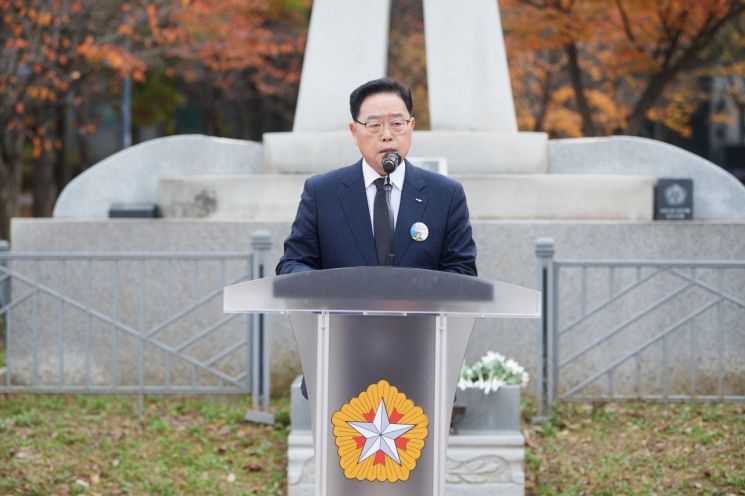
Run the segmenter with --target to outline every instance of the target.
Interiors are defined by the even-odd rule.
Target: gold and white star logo
[[[395,482],[401,480],[407,480],[421,454],[428,431],[428,420],[422,409],[386,381],[381,379],[333,414],[334,433],[342,470],[348,479]]]
[[[365,437],[365,443],[362,449],[358,462],[362,462],[371,455],[380,453],[382,458],[385,454],[399,464],[401,463],[398,453],[398,449],[396,445],[396,440],[415,426],[414,424],[401,424],[391,423],[388,415],[385,409],[384,401],[381,399],[376,413],[373,422],[348,422],[355,430]]]

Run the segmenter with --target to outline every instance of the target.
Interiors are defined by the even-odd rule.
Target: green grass
[[[142,418],[137,415],[136,399],[123,397],[80,396],[76,397],[8,395],[0,404],[0,495],[60,494],[141,494],[164,495],[198,494],[243,495],[285,495],[287,425],[283,424],[272,427],[243,423],[243,415],[251,404],[246,400],[222,401],[166,398],[147,399]],[[280,412],[286,412],[288,405],[286,399],[275,404]]]
[[[277,426],[259,426],[242,422],[244,412],[250,408],[249,400],[190,399],[163,397],[146,399],[143,417],[138,417],[136,399],[123,397],[35,395],[7,395],[0,400],[0,495],[94,494],[201,495],[286,495],[288,400],[275,402]],[[526,495],[656,495],[679,494],[745,495],[745,464],[741,463],[745,448],[745,404],[580,404],[560,405],[547,423],[536,427],[526,422],[532,415],[532,404],[524,403]]]
[[[523,429],[526,439],[526,495],[655,495],[672,494],[745,495],[745,466],[742,462],[742,455],[745,451],[745,404],[653,404],[627,403],[629,404],[561,405],[547,423],[535,427],[524,421]],[[528,409],[524,420],[531,414]]]

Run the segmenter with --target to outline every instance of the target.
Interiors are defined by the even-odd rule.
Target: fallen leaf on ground
[[[262,466],[258,464],[247,464],[242,467],[247,471],[250,472],[258,472],[264,469]]]

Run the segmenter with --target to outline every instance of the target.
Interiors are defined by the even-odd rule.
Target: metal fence
[[[571,401],[648,400],[654,401],[745,401],[745,261],[662,260],[556,260],[553,240],[545,238],[536,242],[540,284],[543,294],[543,318],[541,325],[537,381],[538,417],[545,417],[550,404],[558,400]]]
[[[0,323],[4,324],[6,366],[0,373],[0,393],[25,392],[78,393],[132,393],[141,396],[147,393],[201,394],[205,393],[244,394],[254,392],[254,408],[266,408],[269,403],[269,374],[268,343],[264,335],[262,315],[223,314],[222,309],[222,291],[224,286],[265,275],[264,258],[271,245],[268,232],[255,232],[252,241],[253,253],[18,253],[0,250]]]

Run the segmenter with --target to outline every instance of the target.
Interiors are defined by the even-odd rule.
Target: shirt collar
[[[405,169],[406,163],[404,159],[392,174],[389,175],[392,185],[402,191],[405,174]],[[375,180],[381,177],[363,158],[362,161],[362,167],[364,183],[367,189]]]

